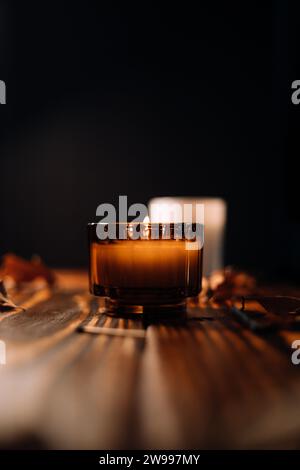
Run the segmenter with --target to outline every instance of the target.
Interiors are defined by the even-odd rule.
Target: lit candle
[[[97,223],[88,225],[90,253],[90,289],[93,294],[108,297],[110,301],[111,310],[123,309],[130,313],[143,313],[149,310],[158,309],[166,311],[185,307],[186,298],[196,296],[201,290],[202,243],[196,235],[189,239],[182,230],[182,238],[178,238],[171,226],[169,238],[165,238],[164,228],[166,224],[160,224],[157,239],[152,238],[152,224],[148,224],[141,238],[131,239],[132,224],[126,224],[126,239],[121,238],[101,240],[97,237]]]
[[[149,201],[149,212],[151,222],[160,222],[164,223],[171,222],[175,223],[192,221],[184,219],[184,204],[193,204],[192,222],[195,222],[195,206],[198,204],[204,204],[204,236],[205,244],[203,264],[203,272],[205,276],[209,276],[214,271],[223,267],[224,241],[224,236],[226,221],[226,204],[224,200],[219,198],[164,197],[154,198]]]

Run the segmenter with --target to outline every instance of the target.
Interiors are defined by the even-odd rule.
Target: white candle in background
[[[184,204],[191,204],[195,207],[196,204],[204,204],[204,225],[205,229],[204,242],[204,261],[203,270],[204,276],[208,276],[214,271],[223,267],[224,245],[224,237],[226,222],[226,213],[227,209],[225,201],[220,198],[209,198],[177,197],[162,197],[151,199],[148,204],[150,218],[151,222],[172,223],[183,222],[183,210]],[[195,214],[195,210],[193,210],[193,215]]]

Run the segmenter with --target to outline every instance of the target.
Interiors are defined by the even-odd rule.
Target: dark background
[[[1,163],[0,204],[1,210],[0,253],[12,251],[26,257],[38,252],[49,264],[56,266],[80,266],[86,264],[85,224],[94,219],[96,208],[102,202],[116,202],[119,194],[127,194],[130,202],[147,202],[150,197],[161,195],[222,196],[227,200],[229,208],[225,262],[248,268],[269,277],[299,281],[300,252],[298,241],[300,234],[297,175],[297,122],[300,109],[292,109],[290,83],[297,78],[297,59],[289,57],[289,36],[296,33],[299,7],[283,2],[193,2],[176,4],[172,2],[87,2],[73,3],[46,1],[37,3],[2,1],[0,5],[0,78],[7,83],[7,105],[0,107],[0,153]],[[296,36],[291,45],[297,50]]]

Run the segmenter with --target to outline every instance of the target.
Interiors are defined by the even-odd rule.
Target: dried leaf
[[[15,304],[12,302],[7,293],[3,280],[0,280],[0,312],[2,311],[18,309],[20,308],[24,310],[26,310],[22,307],[19,307]]]
[[[3,295],[5,298],[7,295],[7,293],[3,280],[0,280],[0,295]]]
[[[247,302],[249,301],[251,306],[255,302],[261,305],[264,309],[266,313],[260,313],[263,317],[264,321],[270,324],[270,326],[283,329],[299,330],[300,326],[300,299],[295,297],[281,296],[247,296],[242,299],[242,308],[239,312],[240,315],[247,316],[253,312],[249,312]]]
[[[300,311],[300,299],[295,297],[283,296],[253,296],[247,297],[246,295],[245,301],[250,300],[258,302],[266,311],[278,315],[288,315],[286,314],[295,315],[299,315]]]
[[[240,297],[254,294],[256,289],[256,281],[254,277],[244,272],[235,270],[231,268],[227,268],[223,270],[213,273],[209,281],[210,287],[210,291],[212,300],[218,303],[222,303],[235,297]]]
[[[54,284],[55,278],[54,273],[43,263],[39,257],[34,257],[30,262],[14,254],[9,253],[3,256],[3,259],[1,267],[1,275],[10,277],[14,280],[16,284],[20,284],[26,282],[30,282],[38,278],[42,278],[50,285]]]

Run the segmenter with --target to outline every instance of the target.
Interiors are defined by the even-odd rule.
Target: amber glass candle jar
[[[114,224],[113,237],[108,234],[106,239],[99,239],[97,232],[98,223],[90,223],[88,227],[90,264],[89,268],[90,280],[90,290],[92,294],[109,298],[109,310],[114,311],[132,313],[145,313],[149,311],[172,311],[185,308],[186,298],[198,295],[201,289],[203,246],[203,238],[195,235],[195,224],[191,224],[191,229],[187,236],[182,224]],[[102,224],[101,229],[108,232],[111,224]],[[139,239],[135,234],[139,232]]]

